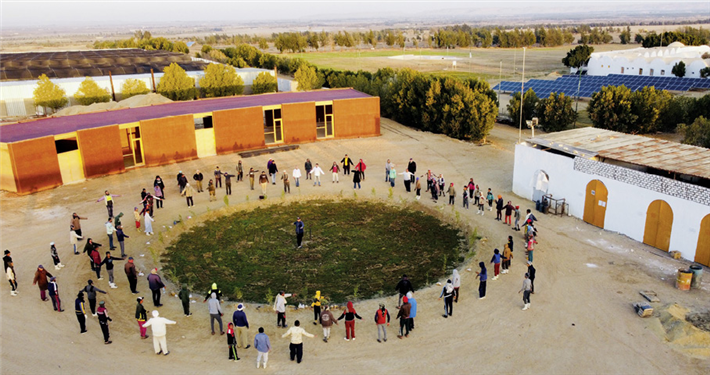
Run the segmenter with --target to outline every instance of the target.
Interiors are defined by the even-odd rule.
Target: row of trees
[[[496,46],[506,48],[516,48],[538,44],[542,46],[549,47],[572,43],[574,40],[573,32],[568,28],[550,27],[537,27],[533,29],[523,29],[515,28],[509,31],[498,27],[494,29],[488,28],[472,28],[465,24],[440,28],[432,36],[435,46],[439,48],[470,47],[476,47],[487,48],[492,46]]]
[[[708,44],[708,40],[710,39],[710,30],[706,30],[701,27],[697,29],[690,27],[686,27],[673,31],[665,32],[660,35],[654,32],[649,33],[644,37],[640,41],[643,47],[647,48],[661,46],[666,46],[677,41],[689,46],[696,46]]]
[[[179,41],[173,42],[163,37],[152,38],[147,31],[148,37],[141,39],[134,37],[128,39],[111,41],[96,41],[92,44],[94,49],[134,48],[138,48],[146,50],[160,50],[189,54],[189,49],[185,42]]]
[[[522,112],[522,120],[532,120],[533,117],[537,117],[539,121],[539,125],[545,132],[552,132],[564,130],[571,126],[578,119],[578,114],[572,107],[573,99],[563,93],[551,93],[548,98],[539,99],[533,90],[529,90],[523,95]],[[519,92],[513,94],[506,108],[509,116],[514,124],[519,124],[521,117],[521,96]]]
[[[46,113],[49,110],[55,111],[67,105],[68,101],[66,91],[58,85],[54,83],[44,74],[39,77],[37,86],[33,92],[33,99],[36,106],[44,108]],[[82,105],[90,105],[96,103],[102,103],[111,101],[111,95],[107,89],[101,88],[91,77],[87,77],[80,85],[77,91],[74,95],[75,100]],[[125,99],[137,95],[146,94],[150,91],[144,81],[133,79],[128,79],[122,84],[121,91],[122,98]]]

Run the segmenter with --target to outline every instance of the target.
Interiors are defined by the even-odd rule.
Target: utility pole
[[[519,143],[521,143],[522,139],[522,130],[523,114],[524,92],[524,81],[525,63],[526,47],[523,47],[523,64],[521,80],[521,89],[520,102],[521,100],[520,107],[520,116],[519,137]]]
[[[498,93],[498,99],[500,104],[500,100],[502,81],[502,60],[500,61],[499,74],[499,81],[498,88],[499,86]],[[500,109],[500,105],[499,108],[499,114],[501,113]]]

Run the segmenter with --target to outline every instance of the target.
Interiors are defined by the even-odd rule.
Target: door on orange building
[[[127,168],[142,166],[145,164],[141,137],[140,126],[132,126],[121,130],[121,134],[122,152],[123,152],[124,166]]]
[[[607,204],[608,190],[602,182],[598,180],[592,180],[587,185],[583,220],[588,223],[604,229],[605,215]]]
[[[330,138],[334,137],[333,111],[332,104],[321,104],[323,105],[316,104],[316,122],[317,138],[320,139]]]
[[[669,204],[662,200],[655,200],[648,207],[647,211],[643,243],[665,251],[669,251],[670,241],[673,219],[673,212]]]
[[[704,217],[701,222],[697,246],[695,256],[695,262],[702,264],[706,266],[710,267],[710,214]]]

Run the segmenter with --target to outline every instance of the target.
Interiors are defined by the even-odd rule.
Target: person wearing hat
[[[249,324],[244,309],[245,307],[243,303],[239,303],[237,306],[237,310],[233,313],[233,322],[236,329],[236,345],[238,349],[243,347],[246,349],[250,348],[251,346],[248,339],[248,334]]]
[[[300,217],[297,217],[297,221],[292,224],[296,226],[295,231],[296,231],[297,243],[297,248],[301,248],[302,246],[302,241],[304,234],[304,228],[305,226],[303,222]]]
[[[103,335],[105,344],[111,344],[112,342],[110,339],[109,327],[108,322],[113,320],[108,316],[108,311],[105,307],[105,302],[100,300],[99,304],[99,308],[97,312],[98,318]]]
[[[17,286],[16,275],[14,269],[14,265],[12,260],[10,250],[5,250],[3,259],[6,276],[12,288],[11,292],[11,296],[17,296]]]
[[[56,282],[56,277],[51,277],[48,287],[49,296],[52,301],[54,311],[62,312],[64,311],[61,307],[61,303],[59,295],[58,286]]]
[[[43,302],[47,300],[46,292],[48,288],[48,278],[54,277],[51,273],[47,272],[42,265],[39,265],[34,277],[33,285],[38,285],[40,292],[40,296]]]
[[[50,242],[50,254],[53,260],[54,266],[55,266],[55,270],[58,270],[64,267],[64,265],[62,265],[54,242]]]
[[[401,339],[403,336],[408,338],[409,332],[409,326],[408,321],[411,308],[408,299],[405,295],[402,299],[403,304],[399,307],[399,311],[396,318],[400,320],[400,329],[399,333],[400,333],[397,337]]]
[[[147,320],[147,312],[143,305],[144,297],[137,297],[137,303],[136,308],[135,317],[139,326],[140,331],[141,339],[145,339],[150,336],[146,335],[147,328],[144,327],[144,325]]]
[[[383,338],[385,343],[387,340],[387,332],[386,328],[390,323],[390,315],[384,304],[379,304],[379,308],[376,312],[374,319],[377,327],[378,335],[377,341],[381,343]]]
[[[525,310],[529,309],[530,305],[530,295],[532,291],[532,284],[531,282],[529,273],[525,273],[525,279],[524,279],[522,287],[519,293],[523,292],[523,298],[524,306],[521,310]]]
[[[338,321],[334,317],[332,313],[329,309],[327,305],[323,305],[323,310],[319,316],[319,320],[322,326],[323,330],[323,341],[327,343],[330,336],[330,330],[333,324],[338,324]]]
[[[86,317],[87,319],[84,300],[84,292],[79,292],[75,301],[75,311],[78,321],[80,325],[80,333],[83,334],[87,332],[86,327]]]
[[[92,280],[88,280],[87,284],[81,291],[85,292],[89,301],[92,314],[92,316],[97,316],[96,311],[96,292],[101,292],[99,293],[107,294],[106,292],[100,289],[95,287]]]
[[[527,262],[528,270],[527,272],[529,276],[531,286],[530,290],[531,294],[534,294],[534,281],[536,273],[536,270],[533,265],[533,263],[531,260]]]
[[[151,288],[153,302],[155,307],[159,307],[163,305],[160,303],[161,295],[160,289],[165,287],[164,282],[163,284],[161,277],[157,273],[157,267],[151,270],[150,276],[149,274],[147,278],[149,285],[150,290]]]
[[[129,257],[127,262],[124,267],[124,271],[126,274],[132,294],[137,294],[138,292],[136,289],[137,282],[137,278],[138,274],[135,266],[133,257]]]
[[[167,356],[170,353],[167,348],[166,337],[166,325],[171,324],[176,324],[176,322],[167,319],[159,316],[159,312],[155,309],[152,313],[152,318],[147,321],[142,327],[151,327],[152,332],[153,336],[153,341],[155,353],[158,355],[162,353]]]
[[[190,292],[187,286],[183,284],[179,293],[178,292],[178,297],[179,297],[182,303],[184,313],[186,317],[188,317],[192,315],[190,312]]]

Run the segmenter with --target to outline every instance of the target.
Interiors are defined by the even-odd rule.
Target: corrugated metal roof
[[[596,156],[671,172],[706,178],[710,179],[710,149],[642,136],[622,133],[590,127],[547,134],[527,141],[541,146],[549,147],[573,155],[590,158]]]
[[[7,143],[53,135],[68,133],[79,130],[100,127],[109,125],[130,123],[143,120],[190,114],[210,112],[220,110],[295,103],[344,99],[365,98],[371,96],[353,89],[334,89],[303,92],[276,93],[257,95],[227,97],[221,98],[169,103],[144,107],[122,109],[110,111],[81,114],[69,116],[45,118],[26,122],[5,125],[0,127],[0,142]]]

